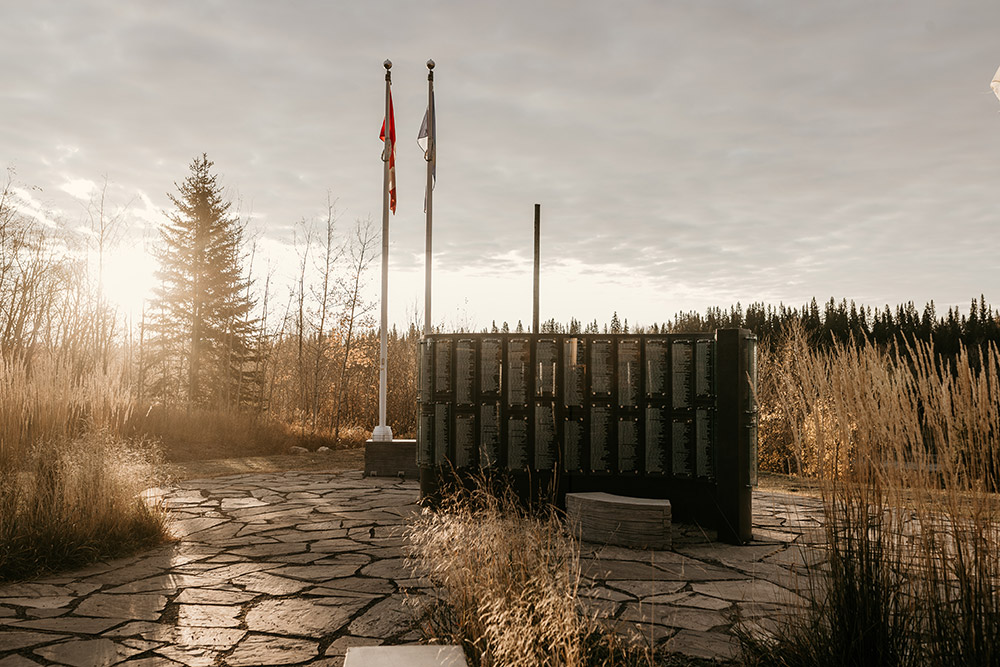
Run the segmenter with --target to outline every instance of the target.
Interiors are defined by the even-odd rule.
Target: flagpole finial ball
[[[392,63],[390,59],[386,59],[383,64],[386,70],[388,70],[392,67]]]
[[[429,59],[426,64],[428,68],[432,70],[435,66],[435,62],[431,59]]]

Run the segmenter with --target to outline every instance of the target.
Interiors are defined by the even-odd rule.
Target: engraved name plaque
[[[579,407],[583,405],[585,389],[586,371],[586,366],[585,362],[586,354],[584,341],[576,338],[570,338],[563,341],[564,393],[564,404],[568,407]]]
[[[556,466],[557,457],[555,411],[554,406],[550,404],[540,404],[535,406],[535,463],[535,470],[553,470]]]
[[[619,405],[623,407],[635,407],[638,403],[640,391],[640,343],[638,339],[624,339],[619,342],[618,351],[618,395]]]
[[[492,396],[499,396],[501,385],[502,344],[500,339],[490,338],[485,338],[481,341],[480,350],[480,393]]]
[[[431,401],[433,394],[433,342],[424,340],[420,342],[420,365],[419,369],[420,381],[420,390],[419,395],[421,403],[427,403]]]
[[[672,474],[676,477],[692,477],[694,472],[694,463],[692,455],[693,443],[693,424],[691,420],[673,420],[672,437]]]
[[[455,464],[457,468],[466,468],[472,465],[476,447],[475,438],[475,416],[472,414],[466,414],[458,413],[455,418]]]
[[[638,470],[638,420],[634,417],[628,417],[618,421],[618,471],[623,472],[632,472]]]
[[[668,341],[664,339],[651,339],[646,341],[646,396],[657,398],[665,397],[668,392],[669,369],[668,364]]]
[[[450,420],[451,406],[447,404],[435,403],[434,430],[434,461],[435,465],[442,465],[448,458],[448,451],[451,440],[451,427]]]
[[[669,445],[668,431],[670,422],[666,410],[658,407],[647,407],[645,427],[645,470],[647,474],[666,474],[669,469],[669,463],[668,459]]]
[[[452,390],[451,373],[451,357],[452,341],[448,339],[440,339],[435,342],[435,362],[434,385],[435,393],[439,395],[448,393]]]
[[[418,460],[418,467],[429,467],[433,465],[434,461],[434,434],[435,414],[431,411],[422,411],[419,417],[419,431],[417,456]]]
[[[612,390],[613,369],[612,350],[612,340],[599,339],[591,341],[590,358],[591,392],[594,396],[605,397],[610,397]]]
[[[714,384],[714,358],[715,342],[707,339],[701,339],[695,342],[695,394],[697,398],[704,399],[710,398],[715,395]]]
[[[508,340],[508,371],[507,376],[508,404],[512,406],[526,406],[528,401],[527,375],[529,370],[530,354],[528,339],[518,338]]]
[[[582,417],[577,419],[565,419],[563,425],[564,461],[564,470],[569,471],[577,471],[582,469],[584,464],[584,429]]]
[[[543,339],[536,342],[535,380],[535,395],[540,398],[551,398],[555,396],[556,390],[556,377],[558,356],[558,348],[555,339]]]
[[[696,473],[698,477],[709,479],[715,479],[714,452],[714,413],[704,409],[698,409],[695,414],[695,438],[696,460]]]
[[[498,404],[482,404],[480,408],[480,465],[486,467],[498,466],[500,457],[500,437],[498,417],[499,409]]]
[[[474,401],[475,361],[475,341],[468,339],[462,339],[457,342],[455,353],[455,403],[461,405],[472,405]]]
[[[592,406],[590,414],[590,451],[591,457],[590,466],[592,471],[610,471],[612,466],[609,437],[611,425],[611,409],[607,406]]]
[[[672,345],[672,404],[674,409],[683,409],[690,407],[690,398],[693,386],[692,377],[692,346],[690,341],[674,341]]]
[[[507,467],[511,470],[522,470],[528,467],[528,422],[526,417],[511,417],[508,421],[508,456]]]

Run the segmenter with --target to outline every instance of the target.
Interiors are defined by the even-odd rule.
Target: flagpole
[[[387,346],[387,311],[388,273],[388,253],[389,247],[388,236],[389,206],[390,200],[389,183],[390,160],[392,153],[392,139],[390,99],[391,73],[392,62],[387,59],[383,64],[386,70],[385,81],[384,148],[382,156],[383,164],[383,209],[382,213],[381,292],[380,364],[379,375],[379,421],[372,434],[372,441],[392,441],[393,435],[390,427],[386,425]]]
[[[539,288],[540,266],[540,204],[534,204],[534,256],[533,279],[533,308],[532,331],[535,335],[539,333]]]
[[[424,335],[430,335],[432,326],[431,306],[432,300],[432,244],[433,172],[436,159],[436,128],[434,115],[435,111],[433,102],[434,60],[428,60],[426,64],[428,69],[428,126],[427,149],[424,156],[427,163],[425,204],[426,221],[425,256],[425,304]]]

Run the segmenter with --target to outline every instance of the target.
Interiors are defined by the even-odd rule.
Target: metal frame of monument
[[[422,498],[433,498],[443,482],[482,468],[504,475],[523,499],[534,499],[547,490],[561,506],[567,492],[600,491],[628,496],[670,499],[675,519],[705,523],[716,528],[720,540],[738,544],[751,541],[751,494],[757,475],[756,338],[747,329],[729,329],[708,333],[668,334],[436,334],[425,336],[420,343],[417,452]]]

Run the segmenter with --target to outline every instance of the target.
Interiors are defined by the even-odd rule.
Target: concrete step
[[[348,648],[343,667],[468,667],[462,648],[454,645],[400,645],[398,646],[373,646]]]
[[[635,498],[600,492],[570,493],[566,495],[567,515],[579,538],[585,541],[634,548],[663,550],[672,548],[671,521],[672,517],[670,501],[665,499]]]

